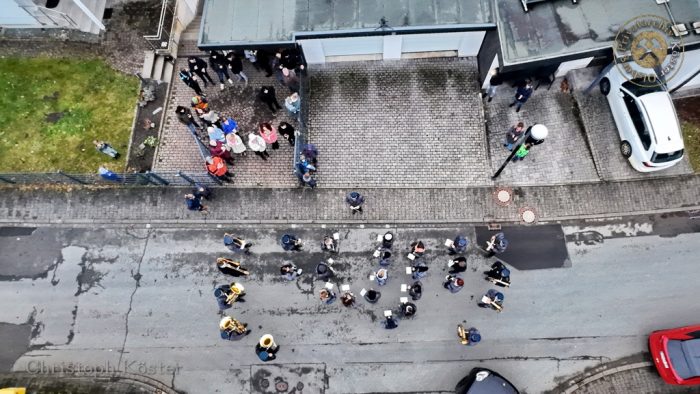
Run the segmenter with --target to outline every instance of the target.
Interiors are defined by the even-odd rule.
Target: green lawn
[[[114,71],[99,59],[77,60],[42,58],[2,58],[0,62],[0,172],[53,172],[59,170],[78,173],[95,173],[101,163],[110,163],[109,168],[115,171],[124,171],[127,150],[139,85],[137,78]],[[115,160],[97,151],[92,143],[94,139],[107,141],[121,153],[121,158]],[[47,114],[62,113],[62,117],[54,122],[47,120]]]
[[[682,129],[686,154],[688,155],[690,163],[694,171],[696,172],[700,171],[700,126],[698,123],[688,122],[682,122]]]

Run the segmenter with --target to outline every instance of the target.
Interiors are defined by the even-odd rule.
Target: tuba
[[[269,334],[266,334],[261,337],[259,344],[262,348],[268,349],[271,353],[277,349],[277,345],[274,341],[274,340],[273,336]]]
[[[230,291],[227,295],[226,302],[227,304],[231,304],[237,300],[244,292],[245,291],[244,287],[240,284],[236,282],[232,282],[230,286]]]

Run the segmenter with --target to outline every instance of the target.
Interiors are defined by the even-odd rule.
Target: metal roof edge
[[[312,31],[292,32],[292,36],[295,41],[301,39],[336,38],[365,36],[394,35],[436,33],[459,32],[490,30],[496,29],[496,23],[484,23],[480,24],[457,24],[429,26],[417,26],[389,28],[384,29],[376,28],[346,29],[323,31]]]

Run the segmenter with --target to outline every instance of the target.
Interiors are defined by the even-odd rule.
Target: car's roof
[[[668,153],[677,151],[683,148],[683,140],[680,131],[680,127],[677,119],[675,110],[670,95],[666,92],[662,91],[645,94],[637,98],[643,106],[651,125],[651,130],[655,136],[656,152],[661,153]]]
[[[518,391],[504,378],[492,371],[485,369],[481,369],[478,371],[485,371],[489,372],[489,376],[480,381],[474,380],[466,393],[467,394],[518,394]]]
[[[683,379],[687,379],[700,376],[700,339],[693,339],[684,341],[676,340],[669,340],[667,344],[667,350],[671,365],[676,373]]]

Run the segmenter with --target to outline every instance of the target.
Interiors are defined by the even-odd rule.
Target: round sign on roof
[[[534,209],[530,207],[525,207],[520,209],[519,214],[521,221],[527,224],[531,224],[536,222],[537,220],[537,215]]]

